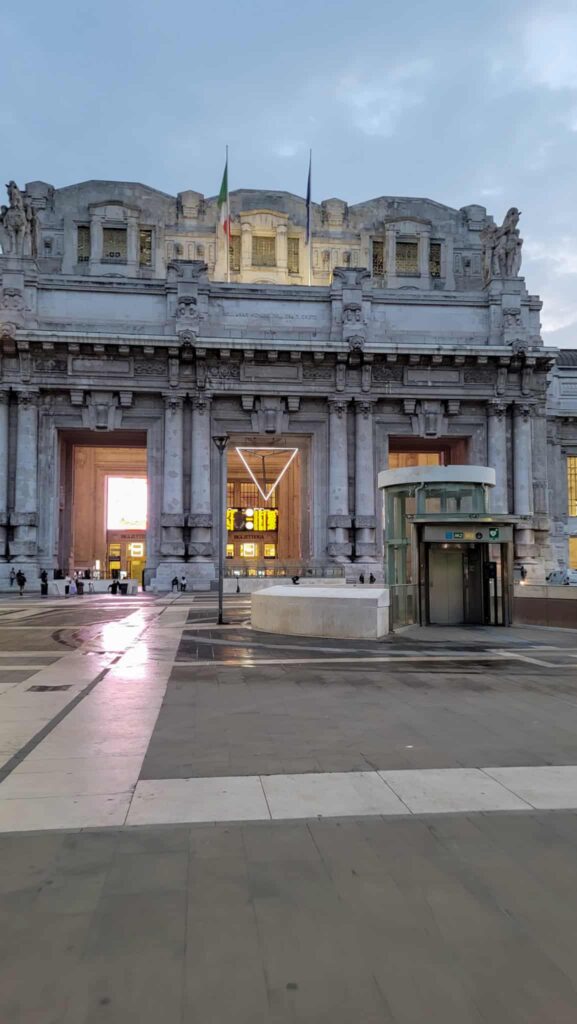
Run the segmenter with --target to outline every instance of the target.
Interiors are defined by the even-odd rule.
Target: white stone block
[[[325,587],[317,588],[299,584],[266,588],[252,594],[251,605],[251,623],[253,628],[273,633],[353,639],[378,639],[389,632],[389,588]]]

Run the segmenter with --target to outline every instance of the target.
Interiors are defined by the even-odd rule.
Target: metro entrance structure
[[[22,567],[31,581],[40,571],[144,574],[149,586],[164,590],[184,574],[190,590],[214,586],[217,542],[218,456],[211,436],[228,434],[226,572],[246,575],[383,576],[383,542],[378,472],[424,467],[489,466],[494,472],[489,513],[512,538],[514,562],[536,581],[567,558],[566,495],[561,487],[571,426],[553,430],[547,416],[547,379],[557,353],[544,347],[540,334],[540,301],[520,276],[519,211],[511,210],[500,226],[477,204],[456,210],[427,199],[383,197],[351,206],[337,198],[313,205],[311,250],[306,245],[306,204],[302,198],[281,192],[241,190],[231,194],[232,238],[220,234],[216,200],[188,190],[175,197],[136,183],[93,181],[58,189],[38,180],[9,190],[9,209],[24,212],[24,229],[15,235],[6,216],[0,217],[0,586],[6,586],[11,567]],[[414,520],[423,544],[434,544],[434,523]],[[145,514],[127,507],[145,486]],[[428,573],[442,573],[441,556],[430,555]],[[455,517],[436,526],[459,533]],[[461,541],[455,536],[439,540],[452,548]],[[287,450],[296,454],[281,474]],[[128,494],[120,511],[114,494]],[[499,615],[507,613],[503,591]]]
[[[512,620],[513,576],[513,532],[515,517],[491,514],[490,509],[490,491],[495,485],[495,471],[490,468],[471,466],[448,466],[383,471],[379,475],[379,486],[383,492],[384,504],[386,581],[391,591],[391,622],[393,626],[419,622],[424,625],[464,623],[472,625],[510,625]]]

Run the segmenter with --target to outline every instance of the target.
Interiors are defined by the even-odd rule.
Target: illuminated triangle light
[[[285,473],[296,456],[299,450],[298,448],[271,448],[262,446],[260,447],[236,447],[236,451],[244,465],[251,478],[265,502],[271,497]],[[272,455],[281,452],[290,453],[286,463],[280,472],[275,481],[266,493],[256,478],[243,453],[267,452]]]

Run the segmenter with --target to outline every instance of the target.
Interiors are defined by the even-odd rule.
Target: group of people
[[[72,587],[79,596],[83,596],[85,582],[84,578],[76,571],[72,577],[67,574],[64,578],[64,596],[69,598]],[[16,570],[12,567],[9,577],[10,586],[13,587],[15,583],[19,592],[19,596],[22,597],[27,583],[27,577],[21,569]],[[45,569],[40,572],[40,591],[42,597],[48,597],[48,571]],[[87,582],[89,593],[94,593],[94,585],[90,578]]]
[[[171,588],[172,592],[179,591],[183,593],[186,592],[187,587],[187,583],[186,576],[182,575],[179,582],[177,575],[172,579],[171,584]]]

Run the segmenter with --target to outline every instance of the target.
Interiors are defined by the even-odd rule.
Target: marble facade
[[[540,339],[540,298],[529,294],[519,274],[521,243],[514,208],[499,228],[481,205],[456,210],[425,199],[382,198],[351,206],[335,198],[312,207],[312,248],[305,246],[305,200],[283,192],[241,190],[231,194],[232,234],[227,282],[227,242],[218,229],[216,200],[188,190],[175,198],[139,184],[93,181],[58,189],[39,181],[11,191],[0,225],[0,579],[6,579],[11,566],[26,565],[29,577],[43,568],[72,568],[66,510],[72,494],[64,449],[68,443],[98,443],[113,431],[120,447],[145,438],[150,492],[147,552],[149,575],[162,588],[176,572],[187,576],[191,586],[208,586],[214,577],[219,456],[210,436],[226,432],[242,444],[302,444],[307,452],[308,534],[302,555],[313,566],[344,565],[348,576],[379,567],[382,551],[377,473],[387,467],[389,445],[439,444],[496,469],[495,511],[516,516],[516,557],[537,580],[566,557],[567,505],[563,510],[562,459],[574,427],[559,389],[566,370]],[[18,235],[7,217],[12,210],[24,213]]]

